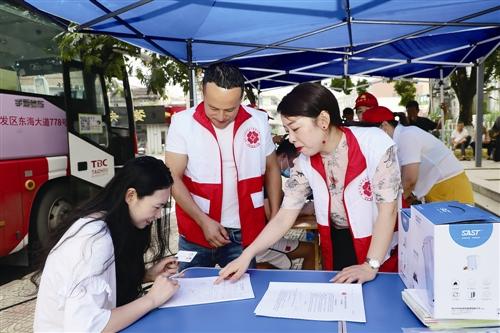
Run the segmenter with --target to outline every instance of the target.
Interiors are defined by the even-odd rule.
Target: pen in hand
[[[184,275],[184,271],[183,271],[176,273],[170,276],[164,278],[170,279],[174,279],[182,277]],[[148,290],[152,287],[153,283],[152,283],[147,286],[143,288],[143,292]]]

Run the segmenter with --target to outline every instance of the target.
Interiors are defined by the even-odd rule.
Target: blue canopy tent
[[[386,67],[388,62],[406,62],[410,59],[415,59],[409,69],[417,69],[417,64],[437,63],[470,65],[471,55],[464,56],[457,51],[471,49],[490,41],[478,56],[487,54],[500,41],[500,6],[497,0],[444,0],[422,1],[386,0],[306,0],[296,1],[276,0],[256,1],[234,0],[217,1],[199,0],[119,0],[59,0],[55,1],[27,0],[29,4],[50,15],[53,19],[62,18],[77,24],[73,31],[111,35],[124,41],[174,58],[190,65],[202,66],[212,62],[251,58],[254,64],[260,64],[262,56],[278,55],[283,56],[292,54],[293,62],[297,57],[303,66],[312,65],[324,62],[340,62],[345,67],[351,61],[370,68],[356,70],[354,65],[339,73],[343,75],[365,73],[384,76],[385,72],[375,67]],[[441,58],[427,59],[431,54],[461,48]],[[439,76],[422,75],[421,77],[435,77]],[[279,62],[287,61],[286,57]]]
[[[334,76],[363,75],[377,76],[397,79],[410,77],[429,78],[439,78],[441,74],[446,77],[458,66],[473,66],[478,58],[487,54],[497,46],[500,40],[500,28],[484,28],[471,31],[463,31],[430,36],[418,37],[398,41],[359,53],[355,51],[361,47],[354,47],[354,55],[348,56],[344,55],[309,52],[293,53],[241,59],[230,61],[242,69],[249,83],[258,83],[260,89],[271,88],[285,84],[295,84],[305,81],[318,80]]]
[[[27,0],[28,4],[41,11],[60,24],[67,25],[68,21],[77,24],[72,30],[86,33],[110,35],[129,43],[175,58],[192,68],[220,61],[232,61],[242,68],[249,83],[265,88],[299,83],[333,76],[366,75],[396,78],[414,77],[429,78],[444,78],[457,67],[476,65],[500,44],[500,6],[498,0],[444,0],[422,1],[390,0],[300,0],[296,1],[276,0],[257,1],[235,0],[119,0]]]

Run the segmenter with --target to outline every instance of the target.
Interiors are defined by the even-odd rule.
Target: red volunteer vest
[[[258,235],[265,225],[265,219],[263,189],[266,157],[264,140],[266,131],[267,121],[259,121],[257,111],[240,106],[238,113],[234,121],[233,144],[233,153],[237,174],[237,185],[240,220],[243,246],[248,246]],[[203,101],[194,110],[187,110],[175,116],[172,121],[172,126],[176,126],[176,117],[190,117],[190,119],[184,119],[183,126],[188,143],[188,166],[184,175],[183,181],[195,201],[206,214],[216,221],[220,222],[221,218],[223,192],[222,177],[222,159],[216,133],[210,121],[205,115]],[[189,241],[208,248],[213,247],[206,241],[201,227],[176,203],[176,213],[179,233]],[[191,168],[189,162],[193,163]]]
[[[376,219],[377,213],[376,205],[373,199],[368,166],[374,171],[385,151],[394,143],[386,136],[381,134],[375,136],[365,129],[341,127],[346,137],[348,148],[348,163],[345,177],[344,190],[344,206],[353,240],[354,250],[359,265],[365,261],[371,241],[372,226]],[[324,165],[320,153],[310,157],[302,157],[302,166],[314,196],[315,211],[318,224],[318,230],[320,237],[320,244],[322,252],[323,268],[332,271],[334,256],[331,235],[331,198],[327,185],[327,180]],[[397,251],[390,249],[387,258],[381,267],[379,271],[397,271]],[[360,147],[357,136],[366,143],[364,149]],[[374,149],[367,153],[366,148],[371,145]],[[397,239],[397,232],[392,239]],[[322,200],[317,198],[328,198]]]

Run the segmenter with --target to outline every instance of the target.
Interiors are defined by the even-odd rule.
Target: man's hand
[[[220,247],[230,243],[229,236],[225,228],[219,223],[212,219],[207,217],[207,218],[201,225],[205,238],[209,244],[215,247]]]
[[[377,270],[371,268],[367,263],[362,263],[364,264],[350,266],[345,268],[336,275],[331,281],[335,283],[353,283],[355,282],[360,284],[366,282],[373,280],[377,274]]]

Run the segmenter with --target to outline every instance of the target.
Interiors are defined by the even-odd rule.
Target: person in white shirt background
[[[416,200],[430,202],[455,200],[464,203],[474,204],[472,187],[466,175],[462,166],[451,151],[438,139],[431,134],[416,126],[404,126],[395,119],[395,114],[385,107],[380,106],[367,110],[364,114],[364,121],[379,126],[396,142],[398,162],[401,167],[401,175],[403,190],[403,197],[409,205]]]
[[[465,150],[470,143],[471,139],[471,137],[469,133],[465,127],[463,121],[458,121],[457,124],[456,129],[452,132],[451,137],[452,150],[460,148],[461,152],[461,160],[465,160],[467,159],[465,155]]]
[[[145,156],[130,160],[94,198],[74,210],[54,232],[46,252],[41,258],[41,267],[30,280],[38,286],[38,291],[33,328],[35,332],[76,331],[120,331],[150,311],[165,303],[179,288],[178,282],[168,277],[177,272],[177,261],[175,257],[163,257],[167,242],[161,213],[170,198],[170,188],[173,182],[170,172],[163,162],[153,157]],[[149,269],[145,268],[144,255],[151,245],[152,222],[156,221],[157,230],[152,248],[154,263]],[[140,297],[142,282],[155,281],[147,294]]]

